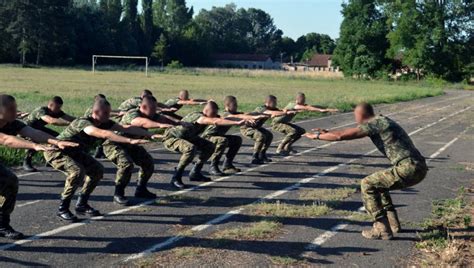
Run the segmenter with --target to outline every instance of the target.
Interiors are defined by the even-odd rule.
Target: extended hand
[[[43,145],[39,144],[37,144],[34,146],[34,150],[37,151],[54,151],[55,149],[54,147],[50,146]]]
[[[165,136],[161,134],[155,134],[151,136],[151,139],[156,140],[161,139]]]
[[[149,143],[149,141],[148,140],[140,139],[131,139],[130,142],[130,144],[134,145],[143,144]]]
[[[78,143],[66,141],[59,141],[56,145],[58,148],[63,149],[70,147],[78,147],[79,145]]]
[[[310,139],[315,139],[317,138],[317,134],[311,133],[304,133],[306,134],[301,135]]]

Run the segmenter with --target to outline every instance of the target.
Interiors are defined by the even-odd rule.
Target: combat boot
[[[173,187],[180,190],[186,188],[186,186],[182,181],[183,170],[179,169],[175,169],[175,172],[171,180],[171,183],[172,187]]]
[[[260,165],[264,163],[260,158],[258,153],[254,153],[252,156],[252,159],[251,164]]]
[[[125,191],[125,185],[120,185],[120,184],[115,186],[115,190],[113,200],[114,203],[124,206],[128,206],[129,205],[129,201],[127,197],[126,198],[124,193]]]
[[[400,232],[401,230],[401,226],[396,210],[390,210],[386,211],[389,224],[390,224],[391,231],[395,234]]]
[[[98,159],[102,159],[106,157],[105,156],[103,149],[103,147],[104,146],[100,145],[96,148],[94,155],[94,158]]]
[[[87,214],[88,215],[93,217],[101,215],[99,211],[91,207],[88,203],[89,195],[81,194],[78,199],[76,205],[75,209],[76,213],[83,215]]]
[[[277,148],[276,153],[277,154],[281,156],[288,156],[289,154],[289,152],[284,148],[285,146],[280,144]]]
[[[378,219],[373,223],[373,227],[371,229],[367,229],[362,231],[362,236],[368,239],[376,239],[389,240],[393,238],[393,234],[390,228],[390,226],[387,217],[383,217],[383,218]]]
[[[233,164],[233,160],[228,158],[226,158],[223,165],[223,170],[225,174],[234,174],[242,171],[240,170],[242,169],[236,168]]]
[[[32,150],[28,150],[25,156],[23,163],[23,170],[27,172],[35,172],[39,171],[32,165],[32,159],[35,153],[36,152]]]
[[[147,182],[143,180],[140,180],[137,185],[134,196],[137,198],[150,199],[156,199],[157,195],[151,192],[147,189]]]
[[[201,172],[203,165],[203,163],[196,163],[192,169],[191,170],[189,176],[190,181],[209,182],[211,181],[211,179],[203,175]]]
[[[215,176],[224,176],[225,174],[220,170],[218,165],[218,161],[211,161],[210,169],[209,170],[209,174]]]
[[[78,219],[74,214],[73,215],[69,209],[70,204],[71,200],[69,199],[62,199],[59,206],[58,213],[57,211],[57,216],[62,220],[70,222],[77,222],[78,220]]]
[[[260,154],[260,159],[264,162],[272,162],[272,159],[267,156],[266,151],[262,151]]]
[[[10,225],[10,216],[8,215],[4,215],[4,214],[0,212],[0,237],[3,237],[15,240],[23,239],[24,238],[23,234],[19,232],[14,230]]]

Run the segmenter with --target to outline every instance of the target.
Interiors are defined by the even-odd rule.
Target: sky
[[[342,20],[341,9],[342,0],[186,0],[188,7],[193,6],[196,15],[202,9],[210,9],[214,6],[223,6],[231,2],[235,3],[239,9],[240,7],[247,8],[252,7],[261,9],[267,12],[273,17],[275,25],[284,32],[284,36],[288,36],[296,40],[299,37],[310,32],[314,32],[323,34],[327,34],[334,39],[339,37],[339,27]]]

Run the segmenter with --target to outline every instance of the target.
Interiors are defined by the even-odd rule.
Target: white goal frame
[[[122,56],[104,55],[92,55],[92,72],[94,75],[95,71],[95,66],[97,63],[97,59],[100,58],[107,58],[126,59],[138,59],[145,60],[145,73],[148,78],[148,72],[149,58],[144,56]]]

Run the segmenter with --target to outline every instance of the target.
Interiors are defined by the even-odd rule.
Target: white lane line
[[[17,208],[26,206],[40,202],[42,201],[40,200],[35,200],[33,201],[27,202],[20,204],[16,205],[16,207],[19,207]]]
[[[411,120],[419,117],[424,116],[424,115],[429,113],[433,111],[428,111],[429,112],[422,113],[408,118],[408,120]],[[454,104],[450,104],[436,109],[434,111],[437,112],[435,111],[440,111],[445,109],[453,105]]]
[[[345,223],[341,223],[336,225],[329,230],[314,239],[306,248],[306,250],[311,251],[312,251],[318,248],[323,244],[336,235],[340,231],[346,228],[349,224]],[[443,152],[458,140],[463,135],[471,128],[468,127],[457,136],[455,138],[448,142],[434,153],[427,158],[427,162],[431,161]],[[365,211],[365,208],[363,206],[358,209],[359,212]],[[416,133],[415,131],[414,134]]]
[[[292,185],[283,189],[267,195],[260,199],[252,203],[252,204],[275,198],[298,188],[303,184],[308,183],[317,178],[321,177],[338,169],[359,160],[359,156],[350,160],[345,163],[342,163],[326,169],[319,173],[311,177],[303,179]],[[184,236],[174,236],[162,242],[157,244],[139,253],[131,255],[123,260],[125,262],[142,258],[152,253],[160,250],[187,237]],[[191,230],[195,231],[197,230],[202,231],[235,215],[242,211],[245,208],[241,207],[239,208],[228,212],[204,224],[196,226]],[[313,246],[324,243],[328,239],[337,234],[337,231],[346,227],[348,225],[340,224],[322,235],[324,237],[317,237]],[[451,114],[435,122],[437,124],[470,108],[470,107]],[[432,122],[424,127],[411,132],[409,135],[411,136],[434,125]],[[366,156],[375,153],[378,149],[374,149],[364,154]]]
[[[151,200],[141,203],[137,205],[128,207],[120,210],[113,211],[102,216],[94,217],[84,221],[67,225],[48,231],[38,234],[32,236],[25,239],[16,241],[12,243],[7,244],[0,246],[0,250],[6,250],[12,248],[16,246],[25,244],[47,237],[88,224],[94,221],[98,221],[104,218],[109,215],[115,215],[120,214],[155,203],[156,201],[168,196],[180,195],[215,183],[229,178],[238,175],[242,175],[255,170],[274,164],[278,163],[280,161],[276,161],[264,165],[258,166],[236,174],[231,176],[223,177],[216,180],[198,185],[191,188],[172,193],[163,197],[161,197],[155,200]],[[328,143],[321,146],[306,150],[292,156],[285,157],[284,159],[290,159],[310,152],[318,149],[323,148],[330,146],[336,143]],[[451,115],[446,116],[450,117]]]

